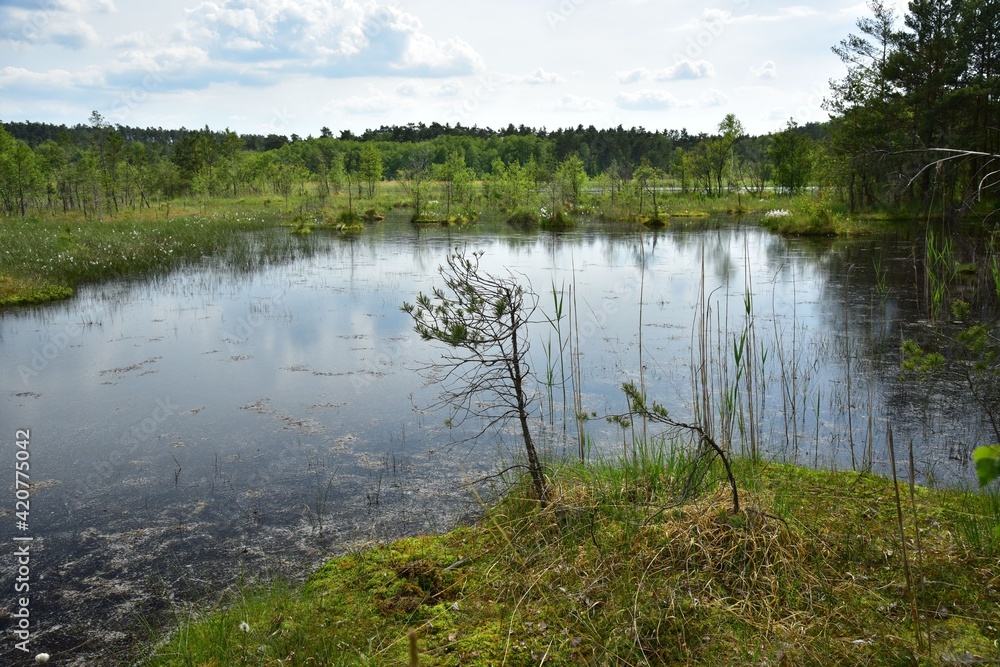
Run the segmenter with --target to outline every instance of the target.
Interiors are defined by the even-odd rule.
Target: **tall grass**
[[[550,295],[552,299],[552,313],[544,315],[551,329],[545,347],[546,361],[545,384],[548,398],[550,426],[555,427],[555,389],[559,389],[561,393],[561,421],[564,434],[567,427],[567,395],[569,380],[567,375],[565,362],[567,353],[571,353],[570,344],[572,340],[564,335],[563,324],[567,316],[565,305],[565,286],[556,287],[554,280],[550,287]],[[552,334],[556,336],[553,344]]]
[[[280,217],[269,211],[240,211],[158,219],[131,220],[123,218],[100,222],[82,222],[70,224],[48,220],[6,221],[0,229],[0,276],[29,285],[55,285],[73,289],[81,285],[107,279],[143,277],[159,274],[187,264],[200,263],[205,257],[214,257],[226,267],[239,271],[249,271],[272,262],[286,261],[310,250],[309,242],[291,235],[279,227]]]

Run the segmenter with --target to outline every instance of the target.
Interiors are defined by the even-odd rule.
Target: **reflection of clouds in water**
[[[644,292],[644,357],[649,391],[679,417],[690,414],[691,327],[701,291],[702,255],[714,313],[722,338],[713,342],[722,356],[743,325],[745,271],[752,276],[758,343],[769,348],[764,436],[788,456],[783,409],[792,386],[781,384],[783,369],[796,362],[798,425],[792,436],[803,450],[816,444],[815,396],[823,391],[818,422],[821,460],[849,461],[842,408],[843,366],[839,359],[845,312],[858,361],[870,356],[869,330],[887,337],[900,319],[916,316],[902,270],[909,247],[888,248],[893,294],[878,318],[870,318],[870,253],[865,241],[789,242],[755,228],[671,229],[655,232],[585,225],[564,235],[523,233],[503,224],[462,229],[417,227],[393,219],[355,239],[317,238],[320,251],[293,264],[273,265],[252,275],[193,268],[150,282],[85,287],[74,300],[0,319],[0,350],[16,365],[73,323],[88,322],[24,391],[0,394],[0,422],[33,428],[32,478],[62,482],[37,492],[39,507],[57,508],[41,526],[51,559],[38,565],[81,608],[98,596],[94,614],[124,628],[137,608],[154,603],[145,578],[153,571],[166,588],[190,585],[189,594],[205,593],[211,581],[228,582],[239,569],[299,574],[327,553],[368,539],[442,528],[467,509],[462,481],[483,475],[497,451],[519,451],[513,432],[493,431],[477,450],[464,440],[476,430],[445,427],[443,413],[422,411],[437,395],[414,370],[441,351],[418,340],[400,306],[441,282],[436,270],[454,246],[485,250],[484,268],[524,275],[541,297],[531,362],[542,373],[552,288],[576,289],[585,410],[605,414],[624,411],[620,383],[637,375],[640,285]],[[873,382],[880,420],[899,385],[890,372],[876,378],[861,364],[853,377],[861,393]],[[619,452],[622,434],[598,419],[587,424],[598,453]],[[178,407],[151,431],[133,439],[129,434],[153,416],[158,400]],[[115,585],[127,588],[132,607],[100,597]],[[177,583],[189,564],[204,569],[204,582]],[[554,451],[575,451],[554,428],[547,434]],[[122,560],[101,565],[103,545],[112,545]],[[841,277],[851,265],[851,289],[845,294]],[[82,484],[87,475],[99,475],[97,485]],[[125,545],[132,545],[136,560],[127,560]]]

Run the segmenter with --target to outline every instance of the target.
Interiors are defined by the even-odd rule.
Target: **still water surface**
[[[4,312],[0,321],[0,418],[4,474],[13,477],[15,429],[31,429],[32,650],[71,651],[81,665],[99,655],[109,665],[143,619],[249,576],[304,573],[328,556],[371,540],[442,529],[475,508],[463,483],[493,471],[498,455],[517,450],[516,433],[490,432],[474,447],[463,440],[474,430],[446,426],[447,414],[425,410],[437,394],[417,370],[436,355],[433,346],[418,340],[401,305],[440,282],[436,271],[454,246],[482,252],[484,269],[517,275],[541,294],[532,336],[532,367],[544,376],[546,342],[559,347],[545,316],[553,314],[552,286],[577,306],[584,409],[598,417],[587,424],[594,456],[619,456],[624,436],[600,417],[624,411],[621,383],[639,379],[640,362],[648,393],[681,420],[692,420],[692,335],[703,296],[712,311],[710,353],[734,374],[733,345],[747,328],[746,297],[751,296],[761,447],[769,457],[842,468],[867,464],[885,473],[884,432],[891,420],[898,442],[914,441],[918,478],[963,484],[973,478],[967,454],[990,433],[957,390],[899,381],[899,340],[921,325],[910,239],[793,242],[754,228],[720,222],[653,232],[588,225],[560,234],[518,232],[505,227],[419,228],[393,218],[353,239],[315,235],[309,257],[246,275],[206,262],[152,281],[92,285],[64,304]],[[549,456],[571,455],[577,443],[561,433],[562,391],[539,390],[534,412],[555,426],[545,440]],[[10,496],[0,538],[11,545],[14,529]],[[874,289],[874,265],[888,269],[889,290]],[[0,588],[13,598],[13,567],[2,566]],[[3,665],[20,656],[6,637],[0,649]]]

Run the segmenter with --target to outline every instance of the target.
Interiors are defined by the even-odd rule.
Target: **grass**
[[[184,619],[147,662],[152,666],[267,665],[410,665],[408,635],[416,631],[420,665],[597,665],[832,664],[907,665],[1000,660],[1000,547],[982,527],[1000,520],[996,495],[917,488],[905,515],[920,618],[918,643],[905,590],[895,496],[891,481],[859,473],[828,472],[742,460],[737,469],[747,510],[731,516],[727,489],[708,483],[689,502],[677,503],[686,467],[677,456],[652,456],[637,465],[569,465],[552,471],[553,500],[543,511],[517,486],[476,523],[442,535],[409,538],[330,560],[301,589],[280,584],[234,595],[209,613]]]
[[[0,225],[0,306],[26,305],[70,297],[79,285],[110,279],[145,277],[171,270],[182,265],[200,262],[205,256],[215,256],[236,270],[249,270],[267,263],[292,258],[306,246],[279,226],[283,214],[265,207],[247,207],[238,203],[229,202],[202,213],[187,213],[172,218],[158,211],[139,216],[98,221],[73,218],[5,219]]]

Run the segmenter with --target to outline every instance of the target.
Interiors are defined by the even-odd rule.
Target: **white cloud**
[[[705,9],[700,16],[692,20],[679,24],[674,27],[674,31],[688,31],[707,30],[716,35],[720,34],[724,30],[724,26],[733,20],[733,14],[725,10],[713,8],[709,9]]]
[[[461,82],[457,80],[449,80],[437,85],[431,85],[422,81],[408,81],[403,83],[396,87],[395,91],[398,96],[415,98],[424,97],[452,97],[460,93],[463,87]]]
[[[751,67],[750,71],[753,77],[759,79],[774,79],[778,76],[776,64],[772,61],[768,60],[758,67]]]
[[[81,72],[71,72],[61,69],[56,69],[43,72],[37,72],[15,67],[8,66],[0,69],[0,89],[13,88],[23,92],[57,93],[53,96],[58,96],[62,94],[76,94],[81,90],[89,87],[102,85],[104,82],[102,73],[96,68],[89,68]]]
[[[455,38],[439,42],[426,35],[414,32],[406,35],[407,46],[399,60],[389,64],[389,72],[428,76],[451,76],[469,74],[484,69],[485,65],[482,59],[471,45],[461,39]],[[377,68],[379,61],[369,63]]]
[[[112,14],[118,10],[112,0],[8,0],[0,6],[0,31],[12,45],[36,45],[55,44],[73,50],[79,50],[99,44],[100,40],[96,30],[83,16],[87,14]]]
[[[618,73],[618,79],[620,83],[625,84],[640,82],[646,80],[650,77],[650,72],[645,68],[641,67],[633,70]]]
[[[136,31],[121,36],[111,41],[114,47],[126,49],[146,49],[150,47],[152,42],[148,34],[141,31]]]
[[[416,97],[423,94],[419,86],[413,82],[407,82],[397,87],[395,92],[399,95],[405,97]]]
[[[717,89],[711,89],[699,99],[699,105],[707,108],[723,106],[729,103],[729,97]]]
[[[679,106],[678,100],[671,94],[666,92],[649,90],[645,90],[634,93],[621,93],[615,97],[617,105],[621,108],[629,110],[661,110],[670,109]]]
[[[562,82],[563,78],[558,74],[546,71],[540,67],[523,79],[524,82],[529,84],[536,85],[557,84]]]
[[[483,60],[471,45],[458,38],[437,40],[423,33],[420,21],[414,16],[394,7],[350,0],[223,0],[219,2],[203,2],[187,12],[186,18],[177,35],[180,42],[207,52],[214,70],[256,69],[256,76],[274,79],[281,73],[305,73],[331,78],[389,75],[436,77],[472,74],[484,68]],[[152,55],[158,61],[162,51]]]
[[[451,81],[447,81],[432,89],[430,94],[434,96],[445,97],[451,97],[457,95],[461,92],[463,87],[460,81],[452,80]]]
[[[357,115],[374,115],[409,107],[405,103],[401,104],[399,100],[390,96],[378,89],[370,88],[368,94],[352,96],[343,100],[332,100],[320,110],[323,115],[342,113]]]
[[[36,12],[63,12],[80,13],[84,12],[99,13],[113,13],[118,11],[113,0],[6,0],[4,4],[9,7],[24,9]]]
[[[585,97],[580,97],[573,95],[565,95],[554,108],[561,111],[572,111],[576,112],[601,110],[605,107],[599,102],[593,99]]]
[[[0,7],[0,33],[4,34],[12,44],[29,45],[55,44],[73,50],[80,50],[99,43],[98,33],[90,23],[77,16],[68,15],[62,12],[30,12],[15,9],[5,11]]]
[[[766,119],[769,121],[783,121],[788,119],[789,115],[785,108],[772,108],[767,112]]]
[[[654,78],[658,81],[665,81],[683,79],[699,79],[714,76],[714,68],[708,61],[700,60],[681,59],[676,64],[656,73]]]
[[[295,116],[277,129],[305,135],[324,125],[357,131],[381,123],[451,121],[497,127],[511,122],[552,127],[571,116],[586,125],[648,123],[656,113],[692,131],[714,131],[723,107],[745,119],[753,132],[774,129],[765,118],[772,107],[786,107],[775,119],[779,125],[798,108],[816,109],[811,87],[843,75],[843,67],[828,49],[853,31],[856,17],[868,14],[861,0],[831,8],[799,0],[786,4],[729,2],[704,5],[631,0],[577,4],[573,18],[550,30],[543,13],[491,11],[485,21],[471,13],[456,13],[447,4],[396,0],[172,0],[144,5],[106,0],[0,0],[0,75],[0,108],[6,117],[25,117],[47,122],[80,122],[95,108],[111,118],[112,108],[127,108],[129,125],[220,126],[241,118],[242,132],[254,129],[281,104],[295,109]],[[45,12],[45,23],[28,37],[18,35],[30,14]],[[600,53],[581,59],[580,45],[601,43]],[[319,110],[332,100],[333,115],[322,116]],[[514,35],[518,49],[500,35]],[[501,76],[485,64],[508,71]],[[906,0],[886,0],[904,8]]]
[[[821,10],[806,6],[781,7],[775,14],[735,14],[727,10],[715,8],[705,9],[699,17],[678,25],[673,29],[682,31],[707,30],[717,36],[723,32],[728,25],[737,24],[771,23],[817,17],[834,18],[839,12]],[[867,8],[859,13],[867,15]],[[857,13],[847,13],[851,16],[857,16]]]
[[[202,89],[213,83],[238,81],[250,85],[259,85],[263,82],[260,76],[248,72],[221,67],[213,62],[210,54],[198,46],[180,44],[151,52],[139,49],[124,51],[118,59],[104,66],[108,83],[114,86],[125,88],[140,86],[146,88],[157,88],[162,90],[181,89]]]

